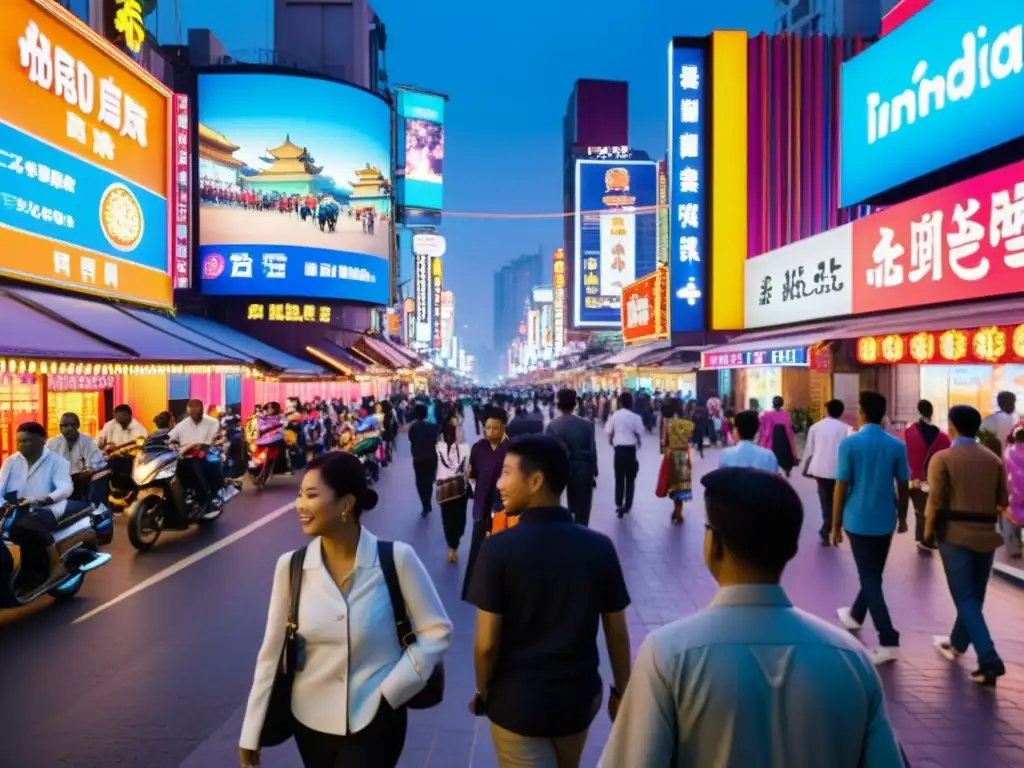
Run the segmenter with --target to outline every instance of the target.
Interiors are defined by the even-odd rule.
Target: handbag
[[[378,555],[392,606],[398,640],[403,652],[417,642],[416,634],[408,615],[394,559],[394,549],[393,542],[378,541]],[[445,673],[443,662],[439,662],[432,672],[424,688],[412,697],[404,706],[413,709],[428,709],[438,706],[443,700],[445,688]]]
[[[666,451],[663,457],[659,470],[657,482],[655,490],[655,494],[657,498],[666,498],[668,495],[668,487],[672,460],[670,452]]]
[[[436,501],[440,504],[460,499],[468,495],[468,480],[465,472],[461,471],[448,478],[436,481]],[[458,444],[456,442],[456,454],[459,468],[462,464]],[[444,457],[439,456],[441,462],[448,471],[452,469],[447,462]]]
[[[304,546],[292,553],[289,569],[289,606],[284,643],[272,686],[271,693],[259,740],[260,747],[273,747],[281,744],[294,736],[294,721],[291,709],[292,691],[295,673],[305,666],[305,640],[298,631],[298,611],[302,580],[302,571],[306,550]]]

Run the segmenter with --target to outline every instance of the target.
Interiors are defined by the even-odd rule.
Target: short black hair
[[[618,404],[619,408],[626,409],[632,409],[633,403],[633,395],[629,392],[623,392],[618,399]]]
[[[876,391],[870,390],[865,390],[860,393],[859,400],[859,406],[864,415],[865,419],[870,423],[875,424],[880,424],[886,414],[887,406],[887,401],[884,395]]]
[[[982,418],[980,412],[972,406],[962,404],[953,406],[948,413],[948,421],[956,430],[959,435],[966,438],[976,438],[982,422]]]
[[[753,440],[757,433],[760,425],[760,420],[759,415],[756,411],[750,410],[738,413],[734,418],[734,425],[738,433],[741,440]]]
[[[72,412],[67,412],[62,414],[59,421],[60,423],[64,422],[66,418],[71,418],[77,426],[81,426],[81,422],[79,417],[76,413]]]
[[[27,433],[44,439],[47,437],[47,433],[44,427],[37,422],[24,422],[18,426],[16,432],[19,433]]]
[[[775,474],[747,468],[727,467],[714,470],[703,477],[705,510],[709,528],[718,541],[739,560],[764,572],[781,575],[785,566],[797,553],[804,514],[801,499],[788,481]]]
[[[837,419],[841,418],[845,410],[845,405],[842,400],[832,399],[826,403],[825,408],[829,417]]]
[[[560,441],[547,435],[527,435],[511,440],[508,445],[507,455],[519,457],[521,471],[526,475],[540,472],[548,489],[556,496],[561,496],[567,484],[570,465],[568,454]]]
[[[428,413],[428,409],[425,404],[420,402],[421,403],[416,403],[413,409],[413,415],[415,420],[426,420]]]
[[[932,418],[934,411],[933,403],[926,399],[921,399],[917,405],[917,410],[920,416],[928,419]]]
[[[559,390],[557,394],[557,409],[564,412],[571,412],[577,407],[578,401],[577,391],[565,388]]]
[[[125,413],[132,416],[132,410],[130,406],[126,404],[120,404],[113,409],[113,413]]]
[[[772,404],[773,408],[777,409],[781,409],[784,405],[784,401],[783,397],[779,396],[774,396],[772,399]]]
[[[507,412],[504,408],[498,407],[489,407],[485,410],[484,417],[484,421],[492,419],[498,420],[503,425],[507,424],[508,418]]]
[[[1012,413],[1016,407],[1016,394],[1009,391],[1002,391],[997,394],[997,404],[1002,412]]]

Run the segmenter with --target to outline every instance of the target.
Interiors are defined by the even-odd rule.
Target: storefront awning
[[[383,337],[381,340],[400,355],[407,360],[412,367],[420,367],[424,362],[421,356],[403,344],[391,338]]]
[[[365,358],[370,362],[379,364],[396,370],[410,367],[410,362],[387,344],[373,337],[363,335],[352,347],[353,352]]]
[[[0,293],[0,327],[8,332],[0,334],[0,353],[5,357],[23,357],[65,361],[70,360],[102,361],[106,362],[131,361],[135,358],[129,350],[106,344],[91,335],[81,332],[48,313],[38,311],[32,306],[6,293]]]
[[[178,315],[175,319],[176,323],[213,342],[237,351],[250,363],[256,366],[280,371],[282,375],[298,377],[323,376],[327,371],[322,367],[284,352],[233,329],[207,319],[189,315]]]
[[[653,366],[664,367],[690,367],[694,368],[699,367],[699,353],[689,349],[675,348],[670,348],[649,352],[632,363],[637,367]]]
[[[167,315],[149,310],[130,308],[126,308],[122,310],[140,322],[202,348],[210,350],[228,360],[233,360],[246,365],[254,365],[253,361],[241,351],[210,337],[198,333]]]
[[[366,372],[368,366],[339,346],[325,339],[322,343],[312,346],[307,346],[306,350],[309,354],[329,367],[344,375],[352,377]]]
[[[602,364],[606,366],[615,366],[619,365],[630,366],[635,364],[642,357],[652,352],[659,352],[667,349],[671,346],[669,341],[661,341],[649,344],[627,347],[613,355]]]

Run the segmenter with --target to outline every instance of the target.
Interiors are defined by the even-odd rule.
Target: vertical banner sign
[[[430,343],[430,311],[432,298],[430,257],[422,254],[415,254],[415,309],[416,329],[415,338],[417,342]]]
[[[174,142],[172,150],[173,158],[174,219],[173,236],[173,272],[175,289],[189,289],[191,284],[190,211],[190,180],[191,174],[189,101],[187,95],[175,94],[173,101],[173,116]]]
[[[553,263],[553,337],[554,355],[558,355],[565,345],[565,254],[563,249],[558,249],[554,252]]]
[[[670,302],[671,331],[675,333],[698,332],[705,330],[706,252],[705,254],[708,179],[705,174],[707,149],[707,98],[706,41],[702,39],[674,38],[669,47],[669,136],[670,264],[671,293]]]
[[[442,298],[442,263],[440,258],[434,257],[431,260],[432,288],[431,316],[432,320],[432,347],[436,350],[441,350],[443,342],[441,314]]]
[[[450,360],[453,356],[454,326],[454,292],[447,290],[442,290],[441,295],[440,315],[443,357]]]
[[[669,203],[667,169],[667,161],[658,161],[657,214],[656,218],[657,224],[657,265],[668,267],[670,259],[669,238],[669,212],[668,207]]]

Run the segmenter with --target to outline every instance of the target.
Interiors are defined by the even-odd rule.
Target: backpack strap
[[[378,556],[391,602],[395,623],[396,633],[400,646],[404,649],[414,644],[416,640],[408,615],[398,575],[394,557],[394,542],[378,540]]]

